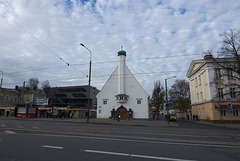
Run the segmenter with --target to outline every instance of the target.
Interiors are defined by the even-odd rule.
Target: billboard
[[[48,99],[46,98],[42,98],[44,99],[36,99],[36,105],[48,105]]]

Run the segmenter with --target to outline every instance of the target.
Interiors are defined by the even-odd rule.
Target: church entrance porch
[[[122,106],[118,108],[117,111],[117,116],[120,115],[120,118],[123,119],[127,119],[128,117],[128,113],[126,108]]]

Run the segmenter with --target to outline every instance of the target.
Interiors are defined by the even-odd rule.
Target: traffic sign
[[[228,110],[232,110],[231,106],[229,104],[228,109]]]
[[[231,105],[228,105],[228,113],[232,113],[232,110]]]
[[[166,109],[169,109],[169,105],[167,103],[166,105]]]

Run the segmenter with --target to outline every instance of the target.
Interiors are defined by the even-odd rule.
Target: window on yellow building
[[[219,98],[223,98],[223,89],[222,88],[218,88],[218,96]]]
[[[234,109],[233,112],[234,116],[239,116],[240,116],[240,115],[239,115],[240,111],[236,109]]]
[[[215,69],[215,75],[216,79],[221,79],[221,74],[220,69]]]
[[[236,95],[235,88],[230,88],[230,94],[231,98],[236,98]]]
[[[203,94],[204,93],[200,92],[201,97],[201,101],[203,101]]]
[[[226,110],[222,110],[224,109],[220,110],[221,112],[221,116],[226,116],[226,112],[227,114]]]
[[[228,74],[228,79],[232,80],[233,78],[233,71],[232,70],[228,70],[227,72]]]
[[[201,85],[201,75],[199,75],[199,85]]]
[[[198,86],[197,77],[195,78],[196,88]]]

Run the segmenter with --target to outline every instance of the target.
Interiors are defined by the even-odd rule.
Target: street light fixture
[[[89,122],[89,115],[90,101],[90,90],[91,76],[91,64],[92,54],[91,50],[87,48],[84,44],[80,43],[80,45],[87,49],[89,51],[90,55],[89,71],[89,75],[88,90],[88,103],[87,107],[88,105],[87,110],[88,108],[87,113],[87,122]]]
[[[168,99],[167,86],[167,80],[172,78],[176,78],[176,76],[173,76],[165,79],[166,95],[166,103],[167,113],[168,125],[169,123],[169,115],[167,105],[168,107]]]
[[[3,78],[3,73],[4,72],[0,71],[2,74],[2,76],[0,84],[0,91],[1,93],[2,88]],[[1,99],[0,97],[1,101],[3,99],[3,95],[0,93],[0,94]],[[1,108],[1,103],[0,106]]]

